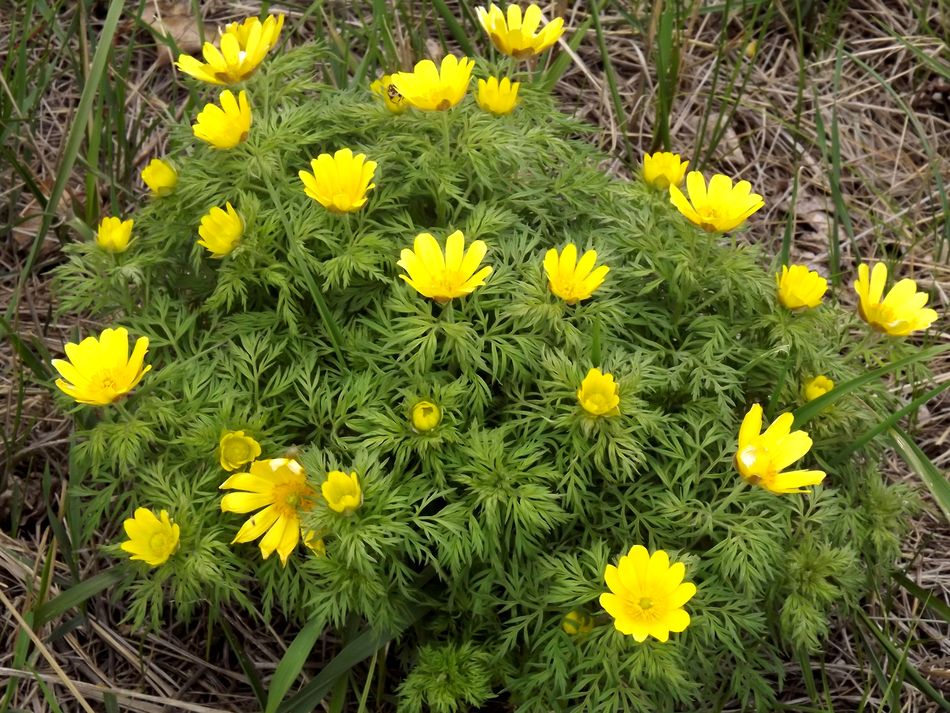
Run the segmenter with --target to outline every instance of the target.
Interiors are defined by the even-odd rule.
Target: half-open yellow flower
[[[598,287],[602,284],[609,269],[605,264],[595,268],[597,253],[593,250],[587,250],[578,262],[576,245],[568,243],[560,254],[553,248],[546,252],[543,263],[549,282],[549,287],[552,293],[570,304],[589,298]]]
[[[119,546],[131,555],[130,559],[142,561],[153,567],[159,566],[165,562],[178,550],[180,537],[180,526],[172,522],[167,511],[162,509],[157,517],[151,510],[139,507],[135,510],[133,517],[125,520],[123,526],[129,539]]]
[[[143,364],[149,341],[147,337],[138,337],[130,357],[129,352],[128,332],[124,327],[104,329],[98,339],[91,336],[78,343],[67,343],[64,347],[68,360],[54,359],[51,363],[63,378],[56,380],[55,384],[60,390],[80,403],[95,405],[104,405],[112,403],[132,390],[152,367]]]
[[[813,308],[819,305],[828,288],[827,280],[818,273],[810,270],[805,265],[795,264],[790,266],[783,265],[781,272],[776,274],[776,281],[778,298],[782,305],[789,309],[794,310],[806,308]]]
[[[721,174],[715,174],[709,181],[708,189],[703,175],[697,171],[687,173],[686,183],[689,200],[676,185],[671,184],[669,188],[671,201],[678,210],[691,222],[709,232],[724,232],[733,230],[742,224],[753,214],[765,205],[761,195],[751,193],[751,184],[747,181],[740,181],[733,186],[732,178]]]
[[[220,50],[209,42],[205,42],[202,49],[204,63],[192,56],[183,54],[178,57],[177,66],[180,70],[201,81],[217,85],[229,85],[243,81],[252,75],[272,47],[276,45],[284,20],[284,15],[270,15],[263,23],[256,17],[247,18],[243,23],[229,23],[221,34],[220,41]]]
[[[478,79],[478,93],[476,99],[479,106],[484,110],[497,116],[506,115],[513,111],[518,102],[518,91],[520,86],[520,82],[513,82],[507,77],[500,80],[492,75],[487,81],[483,79]]]
[[[243,543],[252,541],[263,535],[259,545],[262,556],[265,560],[276,550],[283,566],[301,539],[301,530],[299,512],[311,510],[316,493],[308,484],[304,470],[296,460],[283,458],[252,462],[249,472],[236,473],[227,479],[219,488],[245,491],[229,493],[222,497],[220,509],[224,512],[247,513],[263,508],[244,523],[231,543]]]
[[[239,430],[226,432],[220,439],[218,452],[220,465],[224,470],[232,471],[257,459],[261,453],[261,448],[258,442],[252,437]]]
[[[832,390],[834,387],[834,382],[830,379],[823,375],[817,375],[811,379],[807,380],[802,387],[802,395],[805,401],[811,401],[820,397]]]
[[[213,207],[201,219],[198,232],[200,237],[197,243],[211,252],[211,258],[222,259],[232,252],[239,245],[244,229],[244,222],[230,202],[226,202],[225,210],[218,207]]]
[[[153,197],[163,197],[171,193],[177,184],[178,180],[178,175],[176,170],[170,163],[158,158],[153,158],[149,163],[141,172],[141,177],[143,181],[150,190]]]
[[[339,471],[331,471],[321,486],[321,492],[329,508],[335,512],[345,515],[349,515],[359,508],[363,501],[362,492],[356,472],[346,473]]]
[[[459,103],[464,97],[468,88],[474,63],[471,59],[464,57],[460,59],[452,55],[445,55],[439,68],[430,60],[426,59],[417,63],[412,72],[400,72],[392,75],[391,81],[397,91],[411,106],[424,111],[441,111],[449,109]]]
[[[595,417],[619,415],[619,385],[615,383],[613,375],[609,373],[603,373],[599,368],[591,368],[582,382],[577,394],[578,401],[585,412]]]
[[[607,565],[604,576],[609,592],[600,594],[599,600],[601,605],[614,619],[615,628],[623,634],[632,636],[636,642],[644,642],[649,635],[661,642],[667,642],[670,632],[682,632],[690,624],[690,615],[682,608],[698,591],[693,583],[683,581],[685,574],[685,565],[680,562],[670,564],[669,555],[663,550],[658,550],[651,555],[646,548],[636,544],[619,561],[617,566]]]
[[[929,296],[923,292],[917,292],[916,281],[906,278],[897,282],[885,297],[883,295],[887,277],[887,266],[883,263],[876,263],[870,272],[867,264],[861,264],[858,268],[858,279],[852,284],[859,297],[858,313],[873,329],[895,336],[905,336],[915,331],[926,329],[938,318],[937,311],[925,307]]]
[[[371,83],[370,88],[371,91],[382,98],[387,109],[394,114],[399,114],[404,112],[409,108],[409,104],[398,91],[393,83],[391,74],[386,74]]]
[[[478,268],[487,251],[487,245],[481,240],[474,241],[466,252],[464,248],[464,235],[458,230],[448,236],[444,255],[441,247],[430,233],[421,233],[415,237],[413,250],[403,249],[397,265],[403,268],[408,274],[398,276],[421,294],[443,304],[454,298],[467,295],[483,284],[493,268],[489,266]]]
[[[557,17],[539,31],[542,20],[542,14],[538,5],[533,3],[528,6],[523,15],[520,6],[511,3],[507,6],[507,15],[493,2],[488,10],[483,7],[476,8],[476,14],[483,28],[489,36],[494,46],[502,53],[520,59],[539,54],[557,42],[563,33],[563,18]]]
[[[680,155],[669,152],[656,152],[652,154],[644,154],[642,174],[645,182],[652,187],[665,191],[671,185],[680,186],[684,180],[689,161],[682,161]]]
[[[803,457],[811,448],[812,440],[803,430],[790,431],[795,417],[790,413],[781,414],[765,431],[761,433],[763,410],[756,402],[743,419],[738,436],[738,449],[734,459],[735,466],[745,480],[754,485],[758,485],[775,494],[810,492],[804,487],[821,483],[827,475],[819,470],[801,470],[786,472],[781,471]]]
[[[319,535],[317,531],[313,530],[307,530],[302,533],[304,545],[313,552],[316,556],[326,556],[326,546],[323,537]]]
[[[252,121],[251,108],[245,91],[241,90],[237,98],[230,90],[225,90],[219,95],[220,107],[212,103],[207,104],[198,115],[192,131],[196,137],[218,149],[231,149],[247,139]]]
[[[116,217],[105,217],[100,221],[95,238],[97,246],[108,252],[117,253],[125,252],[128,248],[134,223],[133,219],[122,220]]]
[[[357,211],[366,204],[368,191],[376,187],[371,183],[377,166],[376,162],[367,160],[364,153],[354,155],[350,148],[341,148],[332,155],[325,153],[310,161],[313,174],[301,169],[298,174],[304,186],[305,194],[333,213],[344,213]]]

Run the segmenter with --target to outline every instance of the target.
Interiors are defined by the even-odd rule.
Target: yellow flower
[[[540,8],[532,2],[525,11],[522,19],[521,7],[510,3],[507,8],[507,17],[493,2],[488,10],[482,7],[476,8],[478,19],[494,45],[502,53],[521,59],[539,54],[554,44],[563,33],[563,19],[559,17],[553,20],[538,32],[542,17]]]
[[[455,106],[464,98],[469,84],[474,61],[465,57],[459,59],[452,55],[448,55],[443,58],[439,69],[431,60],[422,60],[415,65],[413,72],[400,72],[392,75],[391,81],[397,91],[411,106],[424,111],[443,111]]]
[[[78,344],[68,343],[64,347],[68,360],[54,359],[52,364],[63,378],[55,380],[56,386],[79,403],[94,405],[110,404],[131,391],[152,367],[143,363],[149,342],[147,337],[138,337],[130,358],[128,350],[128,332],[124,327],[104,329],[98,339],[90,336]]]
[[[199,229],[200,239],[196,242],[211,252],[211,258],[222,259],[232,252],[239,244],[244,230],[244,224],[242,219],[235,210],[230,202],[226,202],[226,211],[216,206],[201,218]]]
[[[141,507],[136,509],[132,518],[127,518],[123,524],[126,534],[130,539],[120,544],[121,549],[131,554],[130,559],[142,561],[153,567],[159,566],[165,562],[179,549],[180,525],[172,523],[166,510],[161,510],[158,517],[150,510]]]
[[[598,368],[591,368],[582,382],[581,386],[577,393],[578,401],[583,409],[590,415],[595,417],[604,416],[613,416],[619,414],[619,386],[615,383],[613,375],[609,373],[604,374]]]
[[[812,439],[802,430],[791,432],[794,417],[790,412],[781,415],[762,433],[762,407],[755,403],[743,419],[738,436],[738,449],[734,459],[735,465],[741,476],[751,484],[758,485],[775,494],[783,494],[808,491],[803,487],[821,483],[826,475],[823,471],[815,470],[780,471],[802,458],[812,447]]]
[[[765,205],[761,195],[751,193],[751,184],[747,181],[739,181],[734,187],[731,178],[721,174],[716,174],[710,179],[708,190],[703,175],[697,171],[688,172],[686,182],[689,200],[676,185],[669,186],[671,202],[691,222],[709,232],[723,232],[730,231],[741,225],[749,217]]]
[[[590,249],[577,261],[577,247],[570,242],[559,255],[556,249],[552,248],[545,255],[543,265],[548,278],[550,291],[570,304],[589,298],[596,289],[602,284],[609,269],[605,264],[594,269],[597,256],[596,251]]]
[[[161,159],[153,158],[149,163],[141,172],[141,178],[150,190],[153,197],[162,197],[171,193],[177,184],[178,180],[178,174],[174,167],[169,163]]]
[[[308,530],[303,532],[303,544],[317,556],[326,556],[326,548],[324,539],[314,530]]]
[[[805,382],[802,389],[802,394],[806,402],[816,399],[834,389],[834,382],[823,375],[818,375]]]
[[[440,423],[442,419],[442,413],[440,407],[431,402],[423,400],[416,403],[411,410],[411,422],[414,430],[420,433],[428,432],[436,428]]]
[[[646,183],[658,189],[665,190],[671,185],[679,186],[683,183],[689,161],[682,161],[680,155],[669,152],[657,152],[653,154],[644,154],[643,161],[643,178]]]
[[[134,221],[130,219],[124,221],[116,217],[105,217],[100,221],[96,235],[96,242],[99,247],[107,252],[118,253],[125,252],[128,248]]]
[[[371,91],[383,98],[386,108],[391,112],[397,114],[403,113],[409,108],[409,104],[405,101],[403,96],[399,93],[392,81],[392,75],[386,74],[373,82],[370,86]]]
[[[444,257],[441,247],[431,234],[421,233],[415,237],[413,250],[403,249],[397,265],[403,268],[408,274],[399,276],[421,294],[443,304],[454,298],[467,295],[483,284],[493,268],[489,266],[477,269],[487,251],[487,245],[478,239],[472,243],[466,253],[464,249],[464,235],[458,230],[447,237]]]
[[[584,635],[591,632],[594,624],[593,619],[589,614],[579,609],[575,609],[564,616],[562,620],[562,629],[569,635],[573,636]]]
[[[484,110],[498,116],[511,113],[517,104],[520,82],[513,82],[507,77],[500,80],[493,76],[486,80],[478,79],[478,92],[476,100],[479,106]]]
[[[301,538],[299,512],[311,509],[316,492],[307,484],[305,471],[296,460],[282,458],[252,462],[249,472],[234,473],[219,488],[243,491],[223,495],[220,505],[222,512],[247,513],[263,508],[244,523],[231,543],[243,543],[252,541],[263,535],[259,545],[262,556],[265,560],[276,550],[283,566]]]
[[[241,431],[228,431],[221,437],[219,445],[219,461],[223,470],[232,471],[247,463],[252,462],[260,456],[261,448],[257,440]]]
[[[331,471],[321,486],[322,494],[329,508],[335,512],[345,515],[351,515],[362,503],[362,493],[356,472],[352,472],[348,475],[340,471]]]
[[[634,545],[627,555],[621,557],[617,566],[607,565],[604,577],[610,592],[601,594],[599,600],[601,605],[614,619],[615,628],[623,634],[632,636],[638,642],[642,642],[650,635],[662,643],[668,640],[670,632],[681,632],[690,624],[690,615],[682,608],[698,591],[693,583],[683,581],[685,574],[685,564],[678,562],[671,565],[668,554],[661,549],[651,554],[642,545]]]
[[[819,305],[828,288],[827,280],[815,271],[810,271],[806,266],[796,264],[789,266],[783,265],[781,273],[776,275],[776,282],[779,300],[784,307],[793,310],[815,307]]]
[[[372,181],[377,165],[376,161],[367,161],[365,154],[353,154],[350,148],[344,148],[337,151],[332,155],[325,153],[311,160],[312,174],[304,170],[299,171],[298,175],[304,186],[305,193],[333,213],[342,213],[358,211],[367,201],[366,193],[375,187]]]
[[[228,85],[243,81],[252,75],[272,47],[276,45],[284,20],[284,15],[270,15],[262,24],[258,17],[247,18],[242,24],[230,23],[221,34],[219,51],[211,42],[205,42],[202,49],[204,63],[191,56],[183,54],[179,56],[177,67],[187,74],[202,81],[217,85]]]
[[[251,108],[245,91],[241,90],[236,100],[231,90],[225,90],[219,94],[220,107],[212,103],[207,104],[198,115],[193,130],[195,136],[218,149],[230,149],[247,139],[252,121]]]
[[[897,282],[882,300],[888,270],[884,263],[876,263],[870,273],[867,264],[858,265],[858,279],[852,284],[859,297],[858,314],[874,329],[895,336],[905,336],[915,331],[928,328],[938,317],[936,310],[925,308],[929,296],[923,292],[917,292],[916,282],[911,279],[903,279]]]

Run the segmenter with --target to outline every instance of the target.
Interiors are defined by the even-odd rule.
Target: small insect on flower
[[[738,436],[738,449],[733,461],[741,476],[748,482],[761,487],[775,494],[810,492],[805,486],[817,485],[825,479],[826,473],[819,470],[803,470],[780,472],[806,455],[812,446],[812,439],[802,430],[790,431],[795,417],[790,413],[781,414],[765,431],[761,433],[763,412],[760,404],[754,404],[743,419]]]
[[[802,387],[802,396],[806,402],[816,399],[831,391],[834,387],[834,382],[830,379],[823,375],[817,375],[811,379],[807,380]]]
[[[94,405],[108,405],[131,391],[152,367],[143,364],[150,340],[143,336],[138,338],[129,357],[128,331],[124,328],[105,328],[98,338],[89,336],[78,344],[68,343],[64,347],[68,360],[54,359],[51,363],[63,378],[55,381],[56,386],[79,403]]]
[[[356,472],[346,473],[339,471],[331,471],[321,486],[322,495],[330,509],[345,516],[350,515],[358,509],[363,501],[362,492]]]
[[[668,152],[657,152],[653,154],[644,154],[642,173],[644,181],[649,185],[660,190],[666,190],[671,185],[680,186],[684,180],[689,161],[682,161],[680,155]]]
[[[483,79],[478,79],[478,93],[476,99],[478,105],[484,110],[497,116],[501,116],[511,113],[518,103],[519,82],[513,82],[507,77],[500,80],[492,75],[487,81]]]
[[[179,56],[176,66],[185,73],[201,81],[217,85],[229,85],[243,81],[252,75],[268,53],[277,43],[284,20],[284,15],[270,16],[262,23],[258,17],[246,18],[243,23],[229,23],[220,36],[220,50],[209,42],[205,42],[202,48],[204,63],[192,56],[183,54]]]
[[[152,197],[158,198],[166,196],[172,193],[178,182],[178,174],[174,167],[167,161],[154,157],[141,172],[141,178],[151,192]]]
[[[810,270],[806,266],[797,264],[789,266],[783,265],[781,272],[776,274],[776,282],[778,298],[782,305],[791,310],[796,310],[815,307],[820,304],[828,288],[827,280],[818,273]]]
[[[875,263],[870,273],[868,265],[862,263],[858,268],[858,279],[852,284],[859,298],[858,310],[860,317],[874,329],[892,336],[905,336],[915,331],[926,329],[938,318],[937,311],[925,307],[929,299],[926,293],[917,291],[917,286],[914,280],[905,278],[897,282],[885,297],[883,294],[887,279],[887,266],[883,263]]]
[[[593,250],[589,250],[577,261],[577,246],[569,242],[560,254],[553,248],[546,252],[543,263],[544,269],[549,281],[549,290],[569,304],[574,304],[581,300],[587,299],[600,287],[610,269],[605,264],[595,268],[597,253]]]
[[[671,565],[668,554],[661,549],[651,554],[642,545],[635,545],[619,561],[617,566],[607,565],[604,576],[609,592],[601,594],[599,600],[601,605],[614,619],[615,628],[623,634],[632,636],[636,642],[644,642],[649,635],[661,642],[667,642],[670,632],[682,632],[690,624],[690,616],[682,607],[695,595],[697,588],[692,582],[684,582],[685,566],[681,561]]]
[[[300,169],[298,175],[303,184],[306,195],[319,203],[330,212],[339,214],[357,211],[367,203],[367,192],[376,187],[372,180],[378,164],[374,161],[368,161],[365,154],[354,154],[350,148],[343,148],[336,151],[332,156],[327,153],[321,154],[315,159],[311,160],[312,173]]]
[[[392,75],[386,74],[371,83],[370,90],[384,100],[385,107],[391,112],[395,114],[400,114],[404,112],[409,108],[409,104],[398,91],[392,81]]]
[[[244,230],[244,221],[229,202],[227,202],[224,210],[218,207],[212,207],[209,212],[202,217],[200,223],[198,245],[206,248],[214,259],[222,259],[231,253],[240,243]]]
[[[618,415],[620,399],[619,394],[619,385],[615,383],[613,374],[603,373],[600,369],[591,368],[582,382],[577,394],[578,402],[587,414],[594,417],[605,417]]]
[[[411,423],[414,430],[419,433],[426,433],[433,430],[441,423],[442,417],[442,412],[438,405],[429,401],[423,400],[414,404],[411,409]]]
[[[669,188],[671,202],[689,221],[709,232],[725,232],[733,230],[741,225],[753,214],[765,205],[761,195],[751,193],[751,184],[747,181],[740,181],[733,186],[732,179],[722,174],[716,174],[710,179],[708,189],[703,174],[695,170],[687,174],[686,183],[689,200],[676,185],[671,184]]]
[[[258,442],[252,437],[239,430],[226,432],[220,439],[218,453],[220,465],[224,470],[232,471],[257,459],[261,453],[261,448]]]
[[[225,90],[219,94],[220,107],[209,102],[198,115],[192,131],[196,137],[217,149],[229,149],[233,148],[248,138],[252,120],[251,108],[245,91],[241,90],[237,99],[230,90]]]
[[[142,561],[154,568],[164,563],[178,550],[180,537],[180,526],[172,522],[167,511],[162,509],[157,517],[151,510],[140,507],[135,510],[133,517],[125,520],[123,526],[129,540],[123,542],[119,547],[131,555],[130,559]]]
[[[480,23],[494,45],[500,52],[518,59],[525,59],[539,54],[555,44],[563,33],[564,18],[557,17],[538,31],[542,21],[542,14],[538,4],[531,3],[523,13],[519,5],[508,4],[507,14],[492,2],[488,10],[483,7],[476,8],[476,13]]]
[[[397,91],[412,106],[423,111],[444,111],[457,105],[464,97],[467,91],[475,62],[467,57],[457,58],[453,55],[445,55],[438,69],[432,60],[425,59],[417,63],[412,72],[401,72],[392,74],[391,81]]]
[[[97,245],[103,250],[117,254],[125,252],[129,247],[134,221],[130,219],[124,221],[116,217],[105,217],[100,221],[95,238]]]
[[[445,254],[434,237],[428,233],[421,233],[415,237],[413,250],[403,249],[397,265],[409,274],[398,276],[424,296],[443,304],[454,298],[467,295],[483,284],[492,271],[491,265],[477,269],[488,250],[486,244],[479,240],[474,241],[466,252],[464,248],[464,237],[461,231],[454,231],[446,240]]]

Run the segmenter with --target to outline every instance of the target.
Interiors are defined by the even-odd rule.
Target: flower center
[[[641,597],[638,603],[641,609],[646,610],[651,609],[654,605],[652,598],[648,597]]]
[[[274,505],[281,517],[294,517],[299,510],[309,511],[313,504],[310,498],[313,494],[313,490],[303,482],[293,482],[277,485],[274,489]]]
[[[162,532],[159,532],[152,535],[149,539],[149,548],[155,553],[164,553],[168,547],[168,538],[166,534]]]

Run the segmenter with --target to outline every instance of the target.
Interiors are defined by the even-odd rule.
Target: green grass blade
[[[226,617],[219,617],[217,619],[232,651],[235,655],[261,708],[266,707],[267,695],[262,684],[259,674],[253,663],[246,655],[243,644],[239,641]]]
[[[274,713],[299,675],[324,627],[324,620],[313,617],[300,631],[281,659],[271,680],[266,702],[265,713]]]
[[[889,431],[890,438],[895,448],[909,466],[920,476],[931,492],[937,504],[943,512],[944,516],[950,521],[950,482],[944,474],[940,472],[927,456],[906,432],[896,427]]]
[[[539,90],[546,92],[552,91],[554,87],[566,71],[572,60],[571,53],[562,51],[548,67],[538,85]],[[577,50],[593,23],[593,18],[589,17],[580,25],[567,42],[568,46],[573,53]]]
[[[945,602],[936,594],[918,585],[902,573],[894,573],[893,578],[897,583],[920,601],[924,607],[930,609],[948,623],[950,623],[950,604]]]
[[[122,580],[126,573],[125,567],[115,566],[102,572],[69,588],[36,609],[35,614],[35,624],[34,628],[39,629],[47,622],[61,615]]]
[[[590,16],[593,22],[604,71],[611,95],[618,126],[627,158],[628,165],[631,169],[637,165],[638,160],[628,134],[628,125],[622,99],[620,94],[615,71],[609,55],[604,34],[600,20],[600,9],[594,8]]]
[[[454,13],[448,6],[444,0],[431,0],[432,4],[443,19],[450,32],[454,38],[468,57],[476,57],[478,53],[467,34],[458,21]]]

